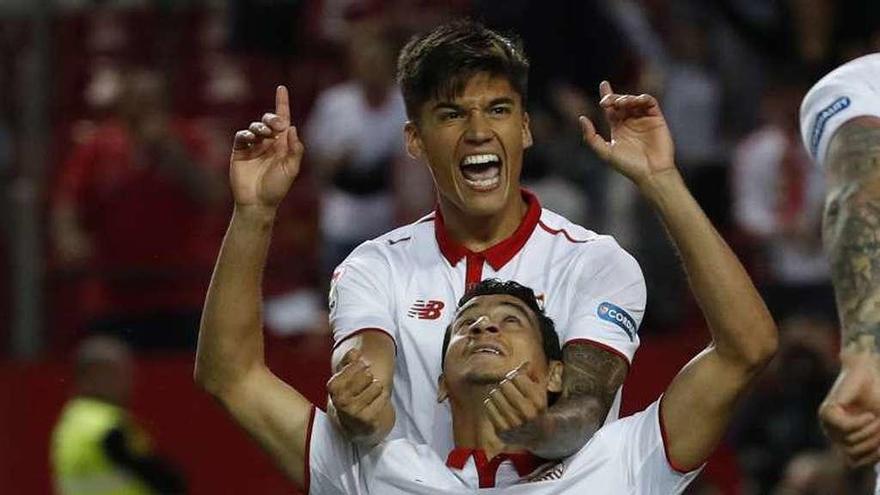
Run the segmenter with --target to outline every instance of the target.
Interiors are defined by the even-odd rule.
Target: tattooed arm
[[[499,436],[507,443],[524,446],[537,455],[549,459],[559,459],[577,452],[604,423],[615,397],[627,374],[628,365],[622,357],[587,343],[574,341],[566,345],[563,350],[563,382],[561,394],[557,402],[533,420],[506,432],[499,432]]]
[[[852,465],[866,465],[880,460],[880,348],[880,117],[861,117],[852,120],[841,127],[831,139],[826,157],[828,189],[823,225],[824,242],[832,267],[832,276],[842,327],[841,357],[842,367],[840,375],[820,408],[820,419],[829,436],[842,450]]]

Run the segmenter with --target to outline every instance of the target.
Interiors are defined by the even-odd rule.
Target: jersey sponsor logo
[[[827,121],[833,116],[849,107],[851,102],[850,97],[843,96],[838,98],[818,113],[812,128],[810,139],[810,147],[811,155],[816,159],[820,159],[817,155],[820,141],[824,132]]]
[[[437,320],[441,315],[442,311],[445,306],[444,302],[436,300],[423,300],[419,299],[414,303],[407,313],[409,317],[427,320]]]
[[[597,309],[597,314],[600,319],[613,323],[622,329],[628,336],[631,341],[634,341],[634,336],[637,331],[637,326],[634,319],[623,309],[618,306],[607,302],[602,302]]]
[[[331,311],[335,309],[337,302],[337,283],[341,278],[345,271],[345,266],[343,265],[336,268],[332,274],[328,297],[328,306]]]

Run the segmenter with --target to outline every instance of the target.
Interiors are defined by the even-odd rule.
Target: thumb
[[[608,160],[611,154],[610,145],[603,137],[596,132],[595,126],[589,118],[585,116],[580,116],[579,121],[581,128],[583,138],[587,145],[601,158],[605,160]]]

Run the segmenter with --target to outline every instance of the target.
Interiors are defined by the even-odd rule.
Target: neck
[[[487,458],[491,459],[499,454],[521,452],[526,450],[518,446],[507,444],[498,437],[490,420],[485,412],[484,400],[493,385],[487,385],[482,387],[475,387],[463,396],[449,399],[452,411],[454,444],[458,448],[480,449],[485,452]]]
[[[483,216],[469,216],[455,206],[441,198],[439,203],[439,207],[442,213],[445,226],[450,236],[463,246],[474,252],[479,252],[491,247],[509,237],[516,231],[528,210],[528,205],[517,191],[515,201],[508,201],[501,212]]]

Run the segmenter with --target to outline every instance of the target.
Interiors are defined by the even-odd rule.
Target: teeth
[[[500,355],[500,352],[495,349],[491,348],[478,348],[475,352],[482,353],[487,353],[496,355]]]
[[[493,162],[499,162],[500,158],[495,154],[480,154],[478,155],[470,155],[465,157],[462,162],[463,165],[470,165],[483,164]]]

